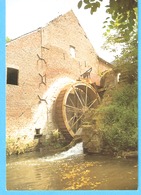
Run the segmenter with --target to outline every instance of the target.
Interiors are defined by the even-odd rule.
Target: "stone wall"
[[[82,132],[81,136],[83,144],[83,147],[84,153],[88,153],[97,154],[101,153],[103,149],[103,145],[102,134],[99,130],[96,129],[96,125],[92,124],[94,125],[84,124],[82,127]]]

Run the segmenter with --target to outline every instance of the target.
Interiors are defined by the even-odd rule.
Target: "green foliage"
[[[129,40],[126,40],[126,35],[124,38],[124,43],[121,52],[120,56],[117,56],[115,62],[114,67],[114,71],[118,73],[121,72],[121,78],[123,74],[126,79],[126,83],[119,83],[115,90],[106,92],[105,97],[98,111],[97,120],[98,118],[98,124],[99,128],[103,130],[104,136],[105,144],[114,151],[126,150],[131,149],[136,150],[137,148],[138,137],[137,134],[137,107],[138,109],[137,102],[137,85],[138,73],[137,64],[138,60],[137,47],[137,29],[135,28],[134,32],[131,33],[132,35]],[[107,40],[112,46],[112,43],[118,44],[118,34],[114,40],[114,36],[109,35]],[[110,101],[107,100],[109,99],[108,94],[110,97]],[[105,102],[109,102],[108,104]]]
[[[119,87],[114,90],[113,93],[111,102],[109,104],[105,104],[105,100],[97,110],[96,114],[97,122],[97,127],[103,131],[104,140],[106,145],[107,145],[114,151],[133,149],[137,149],[137,106],[137,82],[132,83],[134,84],[127,84]]]
[[[120,56],[117,56],[115,60],[115,66],[114,68],[116,72],[120,72],[122,77],[122,73],[123,74],[126,76],[128,83],[132,84],[133,82],[137,81],[138,77],[138,49],[137,36],[137,32],[131,37],[130,41],[126,42],[121,50],[121,52]]]
[[[79,1],[78,4],[78,8],[81,8],[82,4],[82,1]]]
[[[106,11],[109,15],[109,17],[107,17],[104,23],[104,27],[107,27],[107,32],[110,32],[112,28],[113,29],[119,30],[121,35],[122,35],[121,38],[125,36],[126,36],[127,39],[130,40],[130,34],[134,29],[135,24],[136,26],[137,16],[137,0],[125,0],[127,1],[119,0],[109,0],[109,4],[107,1],[106,10]],[[84,5],[84,9],[90,9],[90,13],[92,14],[97,11],[97,10],[101,5],[102,2],[104,2],[104,0],[82,0],[78,2],[78,8],[81,8],[83,4]]]
[[[137,26],[137,19],[135,24],[134,29],[130,34],[122,33],[125,31],[117,29],[116,28],[111,31],[103,33],[106,38],[106,40],[104,44],[103,45],[103,49],[109,50],[111,52],[115,52],[116,62],[117,65],[126,64],[132,63],[137,64],[137,56],[138,40],[138,36],[137,31],[138,33]],[[118,52],[118,56],[116,56],[117,54]]]
[[[30,151],[31,147],[33,150],[34,146],[35,148],[36,142],[32,141],[33,142],[25,142],[24,138],[13,138],[9,137],[8,139],[7,137],[6,144],[6,154],[8,155],[17,154],[21,154],[27,152],[25,151]]]
[[[99,1],[91,0],[83,0],[82,2],[82,0],[78,2],[78,8],[81,8],[83,4],[85,4],[84,9],[90,9],[90,13],[92,14],[98,10],[96,9],[100,7],[100,1],[99,3],[100,0]]]

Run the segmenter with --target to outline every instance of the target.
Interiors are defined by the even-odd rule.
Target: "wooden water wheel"
[[[88,110],[92,108],[96,108],[99,103],[100,103],[100,99],[98,94],[94,88],[89,84],[85,82],[80,82],[82,81],[71,84],[70,84],[63,88],[58,96],[57,100],[56,101],[56,120],[59,128],[66,139],[71,140],[74,136],[76,132],[79,128],[81,126],[82,120],[85,114]]]

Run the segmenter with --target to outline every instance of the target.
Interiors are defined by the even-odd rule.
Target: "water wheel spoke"
[[[70,101],[73,107],[74,106],[75,108],[75,105],[73,101],[70,97],[69,95],[68,100],[70,100]]]
[[[74,115],[69,119],[68,123],[71,123],[69,122],[74,121],[76,116]]]
[[[80,93],[81,98],[83,105],[84,107],[85,105],[85,96],[84,98],[85,94],[84,92],[82,93]]]
[[[77,97],[79,101],[83,108],[83,106],[84,106],[80,97],[80,96],[75,88],[75,87],[72,86]]]
[[[85,97],[85,106],[87,106],[87,102],[88,96],[87,91],[88,93],[88,88],[86,84],[86,88]]]
[[[90,101],[90,106],[89,104],[88,108],[91,108],[93,104],[98,100],[96,99],[94,100],[91,102]]]
[[[71,127],[71,128],[75,126],[83,116],[85,114],[83,113],[82,115],[78,117],[76,121],[75,121]]]
[[[81,112],[83,110],[80,108],[71,106],[67,104],[63,105],[67,108],[67,111],[74,112]]]

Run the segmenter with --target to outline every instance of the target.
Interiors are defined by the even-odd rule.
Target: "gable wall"
[[[63,17],[61,16],[55,20],[49,23],[49,25],[43,29],[43,43],[44,47],[47,44],[60,48],[62,48],[65,52],[66,59],[71,57],[70,56],[70,45],[75,47],[76,52],[76,56],[74,60],[72,58],[71,62],[71,65],[75,63],[74,68],[79,69],[78,76],[84,72],[90,67],[93,66],[93,71],[96,72],[97,70],[97,64],[98,62],[97,57],[93,48],[85,33],[79,23],[76,17],[73,13],[74,12],[70,12],[66,14]],[[66,66],[70,69],[72,67]]]

